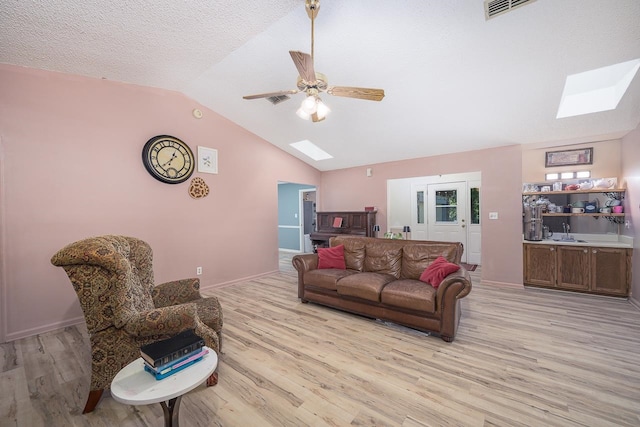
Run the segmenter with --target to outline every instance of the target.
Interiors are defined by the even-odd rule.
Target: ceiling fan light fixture
[[[329,112],[331,111],[329,107],[326,104],[325,105],[319,97],[318,100],[316,107],[316,113],[319,119],[324,119]]]
[[[309,115],[316,113],[317,108],[318,97],[311,95],[309,96],[308,96],[303,100],[300,108],[306,113]]]
[[[296,111],[296,115],[302,119],[305,120],[309,120],[311,117],[311,115],[306,113],[302,107],[301,107]]]

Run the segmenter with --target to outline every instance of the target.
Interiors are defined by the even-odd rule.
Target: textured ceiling
[[[0,6],[0,62],[180,91],[320,170],[325,170],[505,145],[562,141],[583,142],[620,137],[640,124],[640,76],[636,76],[616,110],[563,119],[555,119],[566,75],[640,58],[640,0],[540,0],[485,21],[482,0],[443,1],[439,0],[321,0],[321,9],[316,21],[315,66],[334,85],[384,88],[387,97],[377,102],[320,95],[333,112],[321,123],[304,122],[294,114],[304,95],[300,94],[276,106],[263,99],[248,101],[241,96],[296,88],[297,72],[287,51],[292,50],[310,51],[310,22],[304,10],[304,0],[251,0],[140,1],[56,0],[44,1],[4,0]],[[335,158],[316,162],[290,148],[289,143],[309,138]]]

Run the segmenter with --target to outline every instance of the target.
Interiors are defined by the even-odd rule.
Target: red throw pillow
[[[318,269],[346,269],[346,265],[344,257],[344,245],[339,245],[334,247],[328,248],[318,248]]]
[[[433,263],[429,265],[421,275],[419,280],[430,284],[437,289],[445,277],[454,272],[458,271],[461,267],[459,265],[448,262],[444,257],[440,256]]]

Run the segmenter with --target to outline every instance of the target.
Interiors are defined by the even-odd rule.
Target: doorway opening
[[[479,172],[430,176],[388,180],[388,231],[395,232],[410,226],[412,240],[454,241],[463,243],[464,249],[461,262],[472,264],[481,264],[481,227],[480,218],[481,176]]]
[[[312,185],[286,182],[278,182],[278,248],[280,252],[287,252],[298,253],[311,252],[311,242],[309,236],[315,227],[316,209],[316,199],[317,195],[316,187]]]

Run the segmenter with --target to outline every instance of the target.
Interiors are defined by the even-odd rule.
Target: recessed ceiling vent
[[[290,99],[290,97],[286,95],[278,95],[274,96],[268,97],[266,99],[274,105],[276,105],[280,103],[289,99]]]
[[[485,17],[487,20],[496,16],[503,14],[521,6],[522,6],[533,2],[537,0],[485,0]]]

